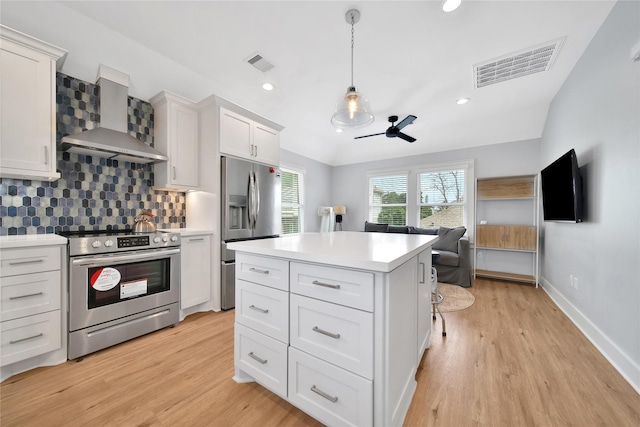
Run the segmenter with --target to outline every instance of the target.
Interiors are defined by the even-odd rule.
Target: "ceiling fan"
[[[417,140],[416,139],[408,135],[401,132],[401,129],[408,125],[413,123],[413,122],[417,117],[413,115],[409,115],[401,121],[396,125],[395,124],[398,120],[398,116],[389,116],[388,121],[392,124],[385,132],[361,136],[356,137],[353,139],[357,139],[381,135],[385,135],[390,138],[398,137],[411,143]]]

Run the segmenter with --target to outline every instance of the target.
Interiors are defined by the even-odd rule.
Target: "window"
[[[300,170],[295,170],[292,168],[283,168],[281,170],[281,214],[282,234],[301,233],[304,229],[303,225],[304,207],[304,172]]]
[[[408,225],[424,228],[465,226],[468,230],[469,236],[473,239],[474,197],[473,191],[474,161],[470,159],[447,163],[408,166],[406,170],[373,170],[367,172],[368,186],[368,203],[367,220],[371,222],[386,223],[393,225]]]
[[[465,169],[450,169],[418,173],[419,209],[419,217],[418,226],[423,228],[443,226],[451,228],[466,225],[466,211],[467,201],[466,192]]]
[[[390,175],[369,176],[369,222],[385,223],[393,225],[406,225],[407,217],[407,191],[408,175],[406,173]]]

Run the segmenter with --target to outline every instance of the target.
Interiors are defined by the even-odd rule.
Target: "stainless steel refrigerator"
[[[221,307],[224,311],[235,307],[235,252],[227,249],[227,243],[236,241],[277,237],[281,231],[281,177],[280,170],[275,166],[269,166],[229,157],[221,157],[221,164]]]

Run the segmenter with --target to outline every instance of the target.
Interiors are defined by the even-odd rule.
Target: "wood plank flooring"
[[[435,321],[431,344],[417,372],[418,387],[405,422],[408,426],[640,426],[640,397],[551,301],[542,289],[498,281],[478,280],[470,290],[476,297],[475,305],[463,311],[446,313],[447,337],[442,337],[440,319]],[[233,373],[233,311],[192,315],[175,328],[162,330],[94,354],[79,362],[72,361],[58,366],[38,369],[12,377],[0,385],[0,423],[3,427],[20,426],[316,426],[321,424],[256,384],[237,384],[231,380]]]

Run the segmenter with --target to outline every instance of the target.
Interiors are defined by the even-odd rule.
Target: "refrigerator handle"
[[[254,219],[254,229],[256,226],[259,215],[260,205],[260,183],[258,178],[255,174],[255,171],[254,174],[254,180],[255,198]]]
[[[255,229],[256,215],[256,186],[255,175],[253,171],[251,171],[249,177],[249,219],[250,217],[249,224],[249,229]]]
[[[253,228],[252,224],[253,218],[253,203],[252,198],[253,194],[252,190],[253,186],[253,178],[251,170],[249,173],[248,186],[247,192],[248,194],[247,212],[248,222],[248,228],[251,229]]]

